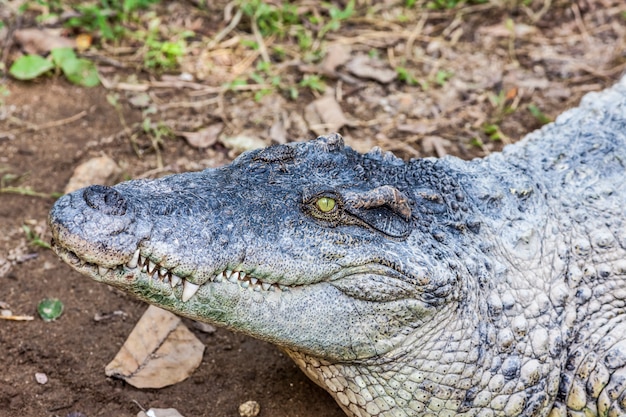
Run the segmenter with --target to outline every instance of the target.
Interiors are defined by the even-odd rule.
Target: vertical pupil
[[[335,200],[331,198],[325,197],[321,198],[317,200],[317,205],[321,212],[328,212],[332,210],[335,206]]]

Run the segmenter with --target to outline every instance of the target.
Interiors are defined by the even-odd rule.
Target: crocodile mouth
[[[211,284],[228,283],[237,285],[243,290],[254,292],[285,292],[290,290],[290,286],[274,283],[268,283],[241,270],[235,269],[226,269],[218,272],[202,283],[194,283],[189,279],[193,277],[182,277],[174,273],[170,269],[152,261],[149,257],[142,255],[139,249],[135,251],[132,257],[128,262],[112,267],[107,267],[83,260],[74,252],[59,245],[53,240],[52,245],[55,252],[67,263],[78,271],[92,276],[95,280],[113,283],[120,280],[106,279],[113,276],[122,277],[127,281],[146,279],[162,284],[163,288],[170,288],[173,294],[183,302],[189,301],[198,291],[201,287]]]

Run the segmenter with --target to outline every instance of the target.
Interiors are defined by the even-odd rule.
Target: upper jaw
[[[175,274],[172,270],[155,262],[141,253],[140,249],[136,249],[128,261],[115,265],[104,266],[98,263],[86,261],[72,251],[60,245],[57,241],[53,240],[53,248],[60,258],[78,271],[91,277],[95,280],[118,286],[141,280],[151,282],[156,289],[168,292],[183,302],[189,301],[198,291],[202,286],[214,284],[226,284],[237,285],[242,289],[257,293],[272,292],[282,292],[291,290],[289,286],[277,283],[273,283],[257,278],[243,270],[237,269],[225,269],[217,272],[207,279],[199,279],[193,276],[183,276]]]

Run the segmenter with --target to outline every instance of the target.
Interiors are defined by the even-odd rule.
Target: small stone
[[[155,408],[151,408],[146,411],[142,411],[137,414],[137,417],[184,417],[177,409],[171,408],[163,409]]]
[[[35,378],[36,382],[42,385],[46,384],[48,382],[48,378],[46,374],[44,373],[35,373]]]
[[[239,415],[242,417],[256,417],[260,412],[260,405],[255,401],[247,401],[239,406]]]

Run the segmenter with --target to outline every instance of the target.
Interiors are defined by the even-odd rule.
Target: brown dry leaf
[[[397,75],[395,70],[391,68],[384,62],[366,55],[360,54],[355,57],[347,63],[346,67],[350,73],[360,78],[368,79],[372,79],[381,83],[385,84],[389,83],[395,79]]]
[[[74,48],[76,45],[76,40],[61,36],[59,30],[30,28],[26,29],[16,30],[14,34],[15,40],[21,45],[23,50],[30,54],[45,54],[55,48],[67,47]]]
[[[122,379],[131,385],[138,388],[160,388],[174,384],[187,378],[201,363],[203,352],[205,347],[187,327],[183,324],[178,316],[154,306],[150,306],[139,321],[114,359],[105,368],[105,375]]]
[[[211,146],[217,142],[219,135],[223,129],[224,125],[223,123],[216,123],[200,130],[195,132],[176,132],[177,135],[183,136],[189,145],[195,148],[206,148]]]
[[[327,50],[321,65],[322,72],[326,74],[330,74],[334,73],[339,66],[343,65],[350,59],[350,55],[351,49],[349,45],[339,44],[333,44],[328,46]]]
[[[64,190],[66,194],[91,185],[98,184],[107,185],[115,182],[121,171],[113,159],[107,156],[100,156],[89,160],[76,167],[73,174]]]
[[[315,134],[320,135],[330,132],[335,132],[348,123],[348,122],[338,102],[331,96],[325,96],[307,105],[304,112],[304,117],[309,127]]]

